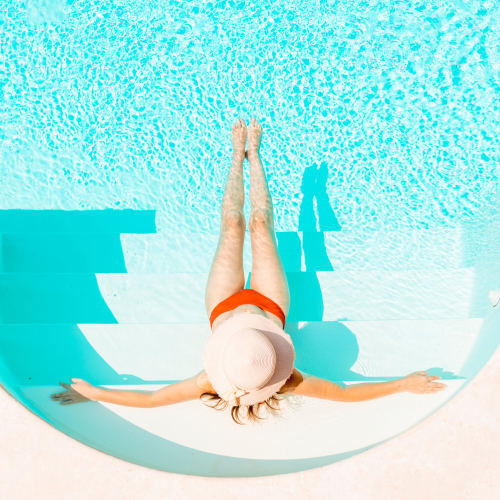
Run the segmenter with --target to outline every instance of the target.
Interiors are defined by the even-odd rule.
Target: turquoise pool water
[[[407,323],[391,331],[397,336],[414,328],[414,335],[397,354],[385,344],[353,367],[369,336],[360,323],[374,321],[475,321],[476,334],[450,323],[447,330],[465,332],[453,363],[427,358],[421,360],[469,380],[488,358],[494,345],[478,341],[481,322],[489,313],[486,291],[499,285],[498,56],[498,4],[494,2],[279,2],[69,1],[0,1],[0,180],[1,288],[3,304],[0,319],[3,384],[35,412],[82,441],[126,459],[165,470],[208,475],[252,475],[288,472],[332,462],[381,442],[380,436],[341,451],[292,453],[296,461],[224,449],[218,456],[211,444],[177,443],[171,450],[150,428],[133,426],[130,414],[118,421],[108,408],[54,408],[47,396],[63,377],[83,376],[97,384],[166,383],[189,375],[199,359],[184,362],[171,358],[172,372],[150,371],[124,354],[120,370],[102,353],[78,325],[179,324],[206,322],[202,303],[204,280],[216,245],[221,197],[231,157],[230,128],[235,118],[256,116],[264,126],[262,154],[275,206],[277,238],[289,278],[293,301],[289,319],[301,369],[336,381],[396,376],[414,368],[406,363],[418,342],[418,328]],[[336,328],[342,347],[331,339],[334,362],[309,346],[298,333],[306,328],[320,346],[330,328]],[[121,450],[119,434],[106,439],[98,420],[148,443],[149,455],[142,448]],[[435,352],[445,353],[452,338],[442,324],[432,326]],[[111,345],[137,349],[130,332],[120,340],[103,332]],[[184,286],[195,302],[180,306],[172,289]],[[338,323],[352,320],[353,337],[343,337]],[[383,368],[373,360],[392,352]],[[177,349],[179,340],[169,337],[169,345]],[[85,434],[80,427],[93,418]],[[63,362],[62,352],[74,354]]]
[[[93,2],[32,0],[25,2],[3,2],[1,29],[2,148],[4,208],[160,208],[175,216],[175,227],[217,230],[218,206],[230,155],[229,124],[237,117],[257,116],[264,124],[263,153],[276,206],[277,230],[296,229],[303,168],[325,160],[329,167],[327,190],[342,228],[426,227],[470,220],[479,214],[490,215],[497,179],[495,175],[498,74],[498,11],[496,2],[398,2],[388,7],[385,2]]]

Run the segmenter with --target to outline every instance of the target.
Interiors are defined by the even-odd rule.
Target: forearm
[[[355,384],[347,386],[343,389],[345,401],[363,401],[378,398],[400,392],[405,392],[404,384],[402,378],[389,381],[376,383],[371,383]]]
[[[111,390],[99,388],[96,388],[93,399],[97,401],[107,402],[121,405],[137,407],[152,407],[152,392],[145,392],[122,390]]]

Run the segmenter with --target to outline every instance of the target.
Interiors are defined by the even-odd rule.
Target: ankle
[[[245,150],[243,149],[233,149],[233,155],[232,153],[233,160],[236,160],[243,161],[245,157]]]
[[[260,156],[259,149],[248,149],[245,154],[245,156],[249,159],[253,158],[257,158]]]

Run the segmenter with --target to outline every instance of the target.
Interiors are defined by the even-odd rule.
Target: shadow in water
[[[82,377],[95,384],[132,383],[145,382],[135,376],[118,374],[95,350],[78,327],[77,323],[118,323],[101,294],[95,273],[127,273],[119,233],[150,233],[156,231],[154,210],[106,210],[86,211],[45,210],[41,211],[8,210],[0,211],[1,256],[0,293],[0,350],[3,360],[17,384],[28,385],[54,384],[75,377]]]
[[[302,232],[302,249],[300,245],[299,233],[293,233],[299,242],[299,246],[291,247],[283,246],[288,242],[278,235],[278,248],[285,253],[295,251],[294,257],[296,264],[293,269],[301,270],[301,258],[303,253],[305,271],[290,275],[289,283],[291,298],[289,321],[322,321],[324,312],[324,304],[320,285],[317,275],[317,271],[332,271],[334,267],[330,261],[326,249],[324,231],[340,231],[341,228],[332,208],[326,190],[328,175],[328,168],[326,162],[322,162],[321,165],[314,164],[305,169],[301,183],[302,199],[300,206],[298,230]],[[314,207],[314,201],[316,201],[317,216]]]
[[[338,321],[323,322],[324,310],[324,302],[318,272],[334,270],[334,266],[329,257],[325,240],[325,231],[332,232],[341,230],[340,224],[334,213],[327,193],[328,167],[326,162],[309,166],[305,169],[301,184],[302,199],[299,212],[298,232],[276,232],[279,253],[285,267],[290,290],[291,303],[286,330],[292,337],[296,351],[296,359],[295,366],[301,371],[334,381],[342,385],[343,381],[391,380],[396,377],[368,377],[353,371],[352,367],[359,356],[359,347],[356,336],[345,324]],[[431,375],[439,375],[443,378],[451,378],[451,374],[445,372],[439,367],[427,368]]]
[[[335,215],[327,193],[328,167],[326,161],[307,167],[304,171],[301,185],[302,199],[299,210],[298,232],[276,232],[279,253],[287,273],[291,301],[286,330],[292,337],[296,352],[295,366],[300,370],[331,380],[354,380],[362,377],[354,373],[350,369],[357,359],[359,348],[355,335],[344,325],[338,322],[322,322],[324,313],[324,303],[321,287],[317,275],[317,271],[333,271],[334,267],[327,253],[324,231],[341,231],[341,226]],[[250,274],[246,286],[250,287]],[[304,323],[299,327],[299,321]]]
[[[355,335],[344,325],[338,322],[322,322],[324,313],[324,302],[317,271],[333,271],[334,267],[328,256],[325,241],[324,231],[341,231],[341,226],[333,211],[326,189],[328,177],[328,166],[325,161],[308,167],[304,170],[301,186],[302,198],[299,211],[298,233],[277,233],[278,249],[286,263],[285,268],[290,271],[287,275],[290,290],[291,302],[287,325],[287,331],[292,337],[296,351],[296,366],[299,370],[332,380],[353,380],[356,375],[350,369],[357,359],[359,348]],[[307,322],[300,326],[298,322]],[[298,234],[302,232],[302,240]],[[302,268],[302,255],[304,264]]]

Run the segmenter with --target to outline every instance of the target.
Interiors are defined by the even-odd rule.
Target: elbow
[[[331,399],[344,402],[360,402],[366,399],[359,391],[353,389],[353,387],[347,386],[342,387],[337,385],[335,389],[333,397]]]
[[[361,402],[366,400],[367,399],[364,394],[354,388],[355,386],[349,387],[351,386],[347,386],[343,388],[342,389],[343,393],[343,397],[342,401],[347,402]]]
[[[152,408],[160,406],[163,404],[156,398],[154,393],[150,393],[152,394],[148,394],[146,398],[142,401],[141,402],[141,407],[148,408]]]
[[[335,401],[348,401],[350,400],[348,391],[348,387],[344,387],[339,385],[332,382],[330,382],[326,388],[326,394],[323,395],[324,399]]]
[[[149,398],[145,401],[144,406],[144,407],[151,408],[159,407],[169,405],[173,403],[170,399],[166,399],[164,395],[162,399],[162,397],[159,397],[153,393],[152,393]]]

